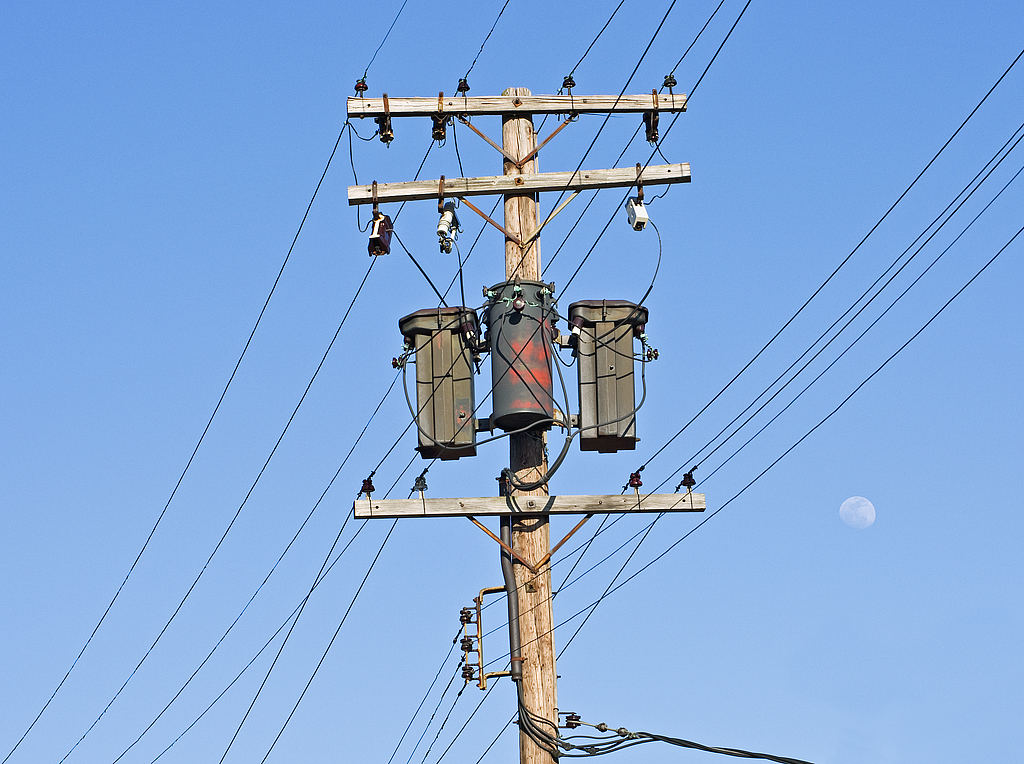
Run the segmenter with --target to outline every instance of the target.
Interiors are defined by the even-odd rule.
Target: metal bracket
[[[643,169],[640,163],[636,163],[637,183],[636,182],[637,189],[637,198],[641,203],[644,201],[644,197],[642,177],[642,173]]]
[[[467,516],[469,520],[479,528],[494,541],[498,543],[501,548],[529,569],[535,575],[539,574],[539,566],[536,567],[515,551],[473,516]]]
[[[438,197],[438,212],[439,214],[443,213],[444,193],[444,188],[445,176],[441,175],[439,180]]]
[[[530,160],[551,140],[566,126],[578,118],[578,114],[573,111],[567,119],[550,133],[543,141],[524,157],[520,161],[515,163],[520,170],[524,164]]]
[[[643,119],[646,129],[646,140],[650,143],[657,143],[659,139],[658,128],[659,118],[658,109],[659,103],[657,89],[652,89],[652,111],[644,112]]]
[[[556,208],[541,225],[536,228],[532,234],[526,238],[521,246],[525,246],[531,242],[540,235],[541,230],[549,223],[581,192],[575,190],[571,195]]]
[[[543,567],[551,558],[587,521],[593,517],[593,513],[586,515],[570,532],[547,553],[538,563],[538,568]]]
[[[478,676],[477,686],[482,690],[486,690],[488,679],[512,675],[510,671],[493,672],[485,673],[483,669],[484,664],[483,653],[482,604],[484,594],[493,594],[506,592],[506,586],[482,588],[479,594],[474,600],[476,608],[476,621],[463,622],[463,643],[469,638],[470,642],[476,641],[476,649],[464,649],[465,658],[467,667],[469,666],[469,653],[473,652],[477,654],[476,664]],[[468,627],[471,623],[476,626],[476,635],[468,634]],[[467,683],[473,677],[463,674]]]
[[[462,115],[458,116],[459,121],[468,127],[505,157],[509,161],[521,169],[520,161],[513,157],[481,131]]]
[[[521,247],[525,245],[519,237],[511,233],[505,228],[499,224],[481,210],[464,198],[460,198],[460,204],[464,204],[493,226],[503,233],[510,240],[514,242]]]

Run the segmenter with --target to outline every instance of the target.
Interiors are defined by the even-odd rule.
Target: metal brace
[[[448,118],[444,113],[444,105],[443,101],[444,95],[442,90],[438,97],[438,111],[437,115],[432,115],[431,118],[433,122],[432,137],[434,141],[442,142],[446,140],[446,126]]]
[[[637,200],[642,203],[644,200],[644,195],[642,179],[642,173],[643,169],[640,163],[636,163],[636,167],[637,179],[636,183],[637,189]]]

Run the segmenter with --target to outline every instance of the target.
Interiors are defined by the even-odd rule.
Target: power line
[[[495,19],[490,30],[485,37],[479,49],[464,77],[462,78],[462,82],[466,82],[477,61],[482,53],[484,48],[502,15],[511,0],[506,0]],[[466,89],[468,90],[468,85]]]
[[[333,160],[345,129],[344,126],[340,132],[287,252],[255,323],[217,402],[188,460],[157,519],[127,573],[84,644],[65,674],[35,717],[15,744],[0,763],[5,764],[31,731],[49,706],[72,672],[104,622],[135,569],[165,515],[208,432],[251,344],[253,338],[262,321],[270,301],[276,290],[315,200]]]
[[[801,368],[774,393],[748,418],[710,452],[700,459],[696,466],[700,465],[727,443],[731,439],[761,411],[779,395],[829,347],[836,341],[839,337],[895,279],[917,256],[925,247],[967,202],[1008,156],[1011,151],[1024,139],[1024,135],[1017,137],[1015,142],[1001,158],[997,158],[1024,128],[1024,122],[1008,140],[946,207],[887,268],[850,306],[842,315],[838,318],[788,367],[760,393],[735,417],[691,457],[684,462],[684,466],[691,463],[737,421],[745,414],[808,354],[838,324],[860,303],[899,262],[928,232],[937,223],[949,212],[945,218],[917,249],[853,315]],[[1019,170],[1008,183],[996,194],[975,217],[925,270],[926,273],[1001,195],[1020,172]],[[987,168],[988,172],[980,182],[974,185]],[[839,356],[840,358],[855,345],[856,341]],[[949,211],[962,196],[963,198],[953,211]],[[904,292],[893,304],[903,296]],[[814,381],[820,378],[820,374]]]
[[[184,605],[204,574],[240,515],[280,445],[324,364],[368,278],[375,262],[375,257],[369,267],[322,358],[271,451],[245,496],[202,568],[157,636],[146,652],[124,682],[90,726],[59,762],[64,762],[99,722],[148,658]]]
[[[1024,48],[963,121],[907,187],[836,268],[784,324],[712,399],[706,404],[674,435],[651,456],[645,461],[644,466],[648,465],[672,443],[732,385],[775,341],[792,323],[849,261],[917,183],[984,103],[1021,57],[1024,53]],[[662,143],[676,121],[673,120],[662,139]]]
[[[361,82],[365,87],[365,79],[368,73],[369,68],[373,63],[377,55],[380,51],[398,20],[408,1],[409,0],[404,0],[399,10],[381,41],[367,65],[362,78]]]

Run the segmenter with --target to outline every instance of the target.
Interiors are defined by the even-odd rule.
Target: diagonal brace
[[[528,568],[535,575],[539,575],[539,570],[514,550],[474,517],[467,514],[468,519],[492,539],[498,543],[501,548]]]

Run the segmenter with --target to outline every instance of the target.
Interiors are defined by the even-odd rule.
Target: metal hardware
[[[375,118],[375,121],[378,125],[378,132],[381,140],[387,147],[394,139],[394,135],[392,127],[388,97],[386,93],[382,95],[384,114]]]

